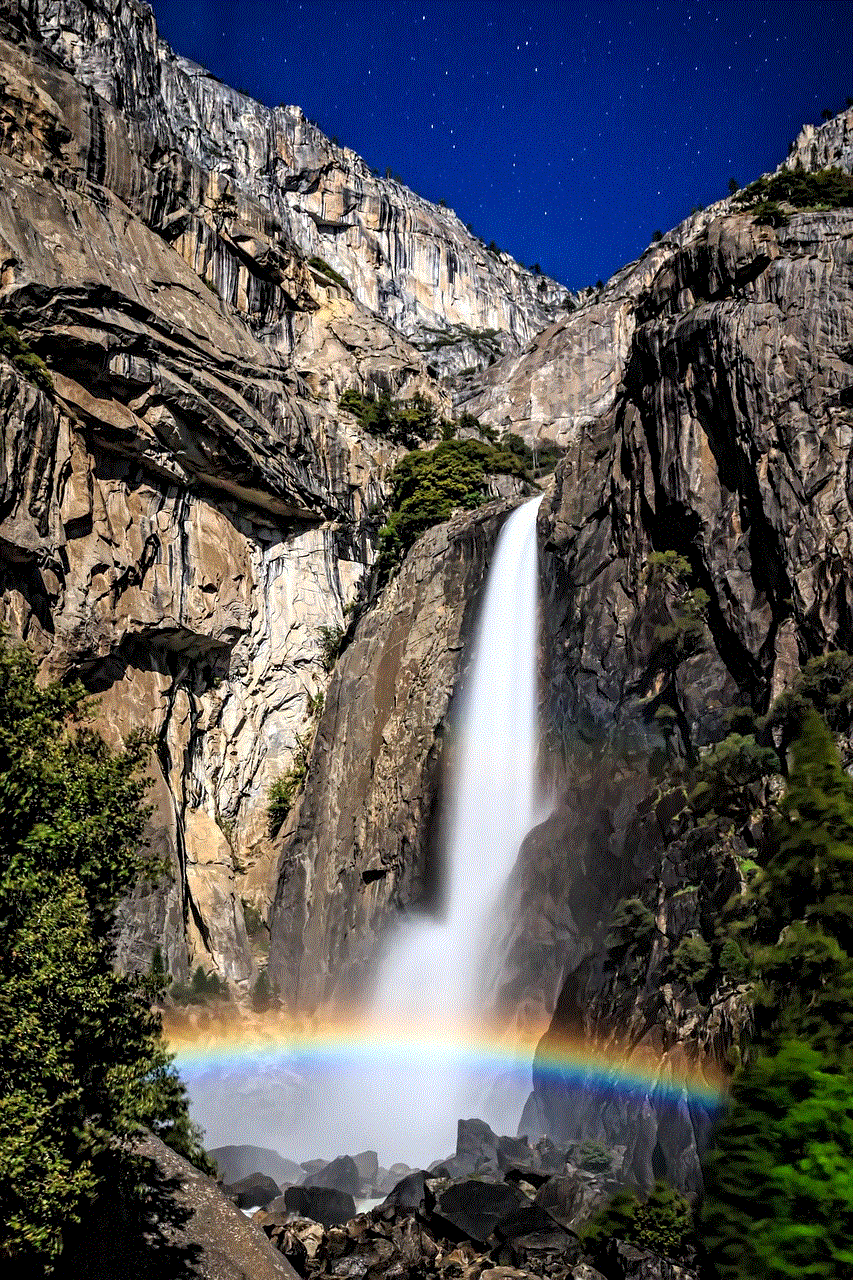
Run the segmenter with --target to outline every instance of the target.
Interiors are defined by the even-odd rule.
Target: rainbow
[[[722,1105],[727,1091],[724,1073],[709,1059],[691,1060],[681,1048],[663,1054],[643,1045],[595,1044],[576,1036],[541,1035],[541,1031],[522,1033],[495,1026],[399,1025],[344,1019],[321,1022],[279,1017],[214,1019],[204,1024],[187,1021],[165,1027],[177,1070],[189,1085],[205,1077],[227,1073],[283,1069],[305,1075],[379,1066],[383,1069],[449,1065],[487,1076],[517,1075],[530,1077],[531,1063],[538,1079],[560,1086],[674,1103],[691,1102],[713,1112]]]

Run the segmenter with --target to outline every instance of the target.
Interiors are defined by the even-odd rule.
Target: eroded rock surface
[[[467,639],[492,547],[510,506],[503,502],[461,516],[424,534],[371,610],[363,616],[337,665],[327,693],[301,806],[293,812],[283,843],[271,941],[270,973],[288,1003],[305,1010],[353,997],[375,953],[377,938],[392,912],[437,892],[438,865],[431,855],[442,749],[451,697],[459,676]]]

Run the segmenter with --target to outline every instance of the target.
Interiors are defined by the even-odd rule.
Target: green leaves
[[[808,704],[801,718],[788,784],[777,823],[775,845],[746,896],[747,920],[741,932],[743,966],[757,975],[755,1019],[760,1043],[752,1058],[734,1077],[729,1109],[706,1167],[706,1197],[701,1230],[717,1280],[785,1280],[789,1277],[853,1277],[853,965],[853,785],[843,769],[825,723]],[[726,961],[737,968],[733,941]]]
[[[489,474],[508,474],[527,479],[527,471],[523,462],[511,452],[475,439],[451,439],[442,441],[431,451],[414,450],[400,460],[390,474],[392,511],[387,523],[380,532],[379,555],[380,574],[384,578],[388,576],[421,534],[434,525],[449,519],[455,509],[474,509],[487,500],[487,478]]]
[[[137,1185],[130,1166],[132,1143],[143,1127],[152,1128],[200,1163],[205,1161],[188,1116],[186,1097],[160,1037],[159,1019],[151,1012],[147,985],[114,972],[110,938],[116,904],[150,865],[141,850],[145,784],[139,773],[150,748],[142,736],[115,753],[81,720],[88,710],[80,685],[38,687],[30,653],[0,642],[0,916],[3,926],[0,978],[0,1060],[3,1064],[0,1131],[0,1254],[26,1264],[34,1275],[51,1270],[72,1225],[83,1221],[103,1189]]]

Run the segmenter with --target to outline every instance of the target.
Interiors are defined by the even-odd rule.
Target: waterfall
[[[532,1082],[529,1068],[506,1079],[481,1035],[483,1012],[494,984],[480,972],[500,924],[499,901],[524,837],[534,824],[537,802],[537,710],[538,570],[536,519],[541,497],[514,511],[502,527],[488,576],[467,677],[453,707],[449,742],[449,801],[441,838],[445,860],[445,898],[440,916],[407,915],[393,930],[377,967],[366,1014],[357,1024],[329,1028],[328,1044],[321,1039],[308,1060],[284,1046],[221,1076],[215,1069],[193,1082],[194,1117],[207,1128],[210,1146],[239,1141],[269,1145],[302,1159],[377,1149],[381,1163],[423,1166],[454,1151],[458,1118],[478,1116],[502,1133],[514,1133]]]
[[[486,1114],[492,1082],[484,1077],[482,1064],[465,1061],[465,1035],[482,1018],[488,985],[480,969],[494,930],[501,895],[523,839],[533,825],[537,802],[537,752],[538,554],[536,524],[541,497],[517,509],[505,523],[498,540],[476,629],[468,677],[453,713],[452,756],[448,812],[443,831],[446,895],[441,918],[409,917],[399,925],[379,966],[369,1016],[379,1035],[383,1026],[433,1029],[447,1038],[449,1054],[410,1064],[403,1081],[382,1070],[372,1081],[360,1081],[363,1102],[371,1098],[387,1148],[399,1153],[393,1158],[414,1164],[452,1151],[458,1117],[476,1115],[515,1130],[520,1115]]]

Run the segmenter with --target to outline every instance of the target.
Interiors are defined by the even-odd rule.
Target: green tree
[[[111,937],[116,904],[147,868],[140,851],[145,815],[141,769],[150,748],[143,738],[132,739],[121,753],[112,752],[87,724],[84,692],[79,685],[38,687],[29,651],[0,642],[0,916],[4,951],[0,976],[0,1254],[37,1276],[52,1270],[68,1237],[105,1194],[139,1208],[144,1199],[142,1162],[134,1155],[134,1141],[146,1127],[204,1167],[206,1160],[188,1116],[186,1095],[161,1038],[159,1019],[149,1006],[153,975],[134,980],[113,971]]]
[[[742,939],[758,981],[755,993],[758,1046],[733,1081],[729,1108],[706,1166],[706,1195],[701,1233],[718,1280],[839,1277],[853,1279],[853,976],[853,784],[844,771],[827,726],[813,709],[805,712],[794,748],[788,787],[780,809],[775,846],[747,896],[748,917]]]

